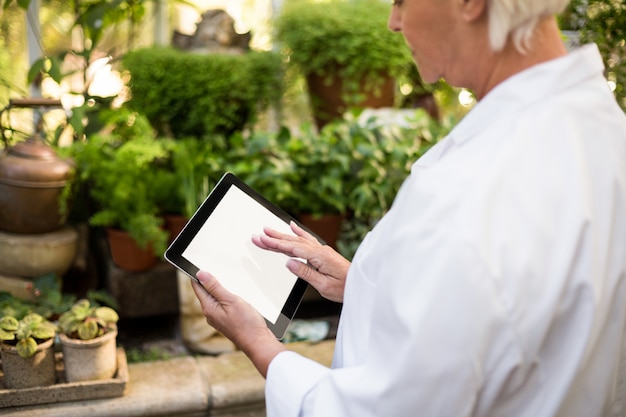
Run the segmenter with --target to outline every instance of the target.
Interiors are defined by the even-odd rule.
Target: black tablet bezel
[[[182,254],[197,234],[203,225],[214,211],[229,189],[234,186],[241,190],[279,218],[288,224],[292,221],[298,221],[280,208],[272,203],[229,171],[223,175],[214,188],[184,227],[165,252],[164,256],[166,260],[179,269],[191,278],[198,282],[196,275],[199,269],[185,258]],[[265,318],[268,327],[278,339],[282,339],[290,322],[291,322],[308,286],[307,282],[298,277],[275,323]],[[315,236],[309,229],[306,230]],[[316,236],[317,240],[323,241]]]

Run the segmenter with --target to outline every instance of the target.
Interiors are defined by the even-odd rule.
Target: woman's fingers
[[[318,240],[312,235],[308,232],[299,226],[296,222],[292,221],[290,223],[290,227],[293,232],[298,236],[305,238],[306,240],[320,244]]]
[[[252,237],[252,241],[257,247],[267,250],[284,254],[292,258],[287,263],[287,268],[293,273],[306,281],[319,291],[322,296],[333,301],[342,302],[345,282],[350,262],[328,245],[323,245],[311,234],[292,221],[289,226],[295,235],[282,233],[270,228],[264,228],[264,234]]]
[[[267,229],[265,234],[252,237],[252,242],[259,248],[285,254],[291,257],[299,257],[307,259],[316,250],[318,250],[323,246],[316,241],[311,241],[304,237],[300,237],[282,234],[271,229]]]

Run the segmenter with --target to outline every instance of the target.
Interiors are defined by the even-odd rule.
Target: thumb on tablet
[[[213,297],[218,300],[222,299],[230,294],[225,290],[214,276],[209,273],[205,271],[198,271],[196,276],[202,285],[207,291]]]

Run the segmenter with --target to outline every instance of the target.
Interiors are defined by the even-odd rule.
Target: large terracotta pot
[[[60,229],[65,221],[65,215],[60,212],[59,199],[66,184],[72,176],[72,163],[57,157],[55,151],[36,136],[23,142],[17,143],[0,154],[0,230],[12,233],[34,234],[51,232]]]
[[[53,385],[56,381],[56,377],[53,340],[55,339],[51,338],[45,342],[41,343],[32,357],[27,358],[23,358],[17,353],[17,349],[13,346],[2,344],[0,355],[2,359],[2,367],[4,374],[4,381],[7,388],[12,389],[19,389]]]
[[[328,76],[320,76],[313,73],[306,76],[306,79],[310,97],[313,114],[317,127],[320,129],[328,123],[336,119],[341,119],[344,113],[348,110],[348,106],[342,96],[344,80],[338,77]],[[359,94],[364,94],[364,99],[356,105],[361,108],[376,108],[391,107],[394,105],[395,87],[395,80],[390,77],[386,77],[379,91],[365,92],[363,83]]]
[[[106,229],[112,261],[119,267],[130,272],[138,272],[147,270],[156,265],[158,260],[153,251],[151,244],[144,248],[139,247],[135,240],[130,236],[128,232],[121,230],[108,228]]]
[[[83,340],[70,338],[64,334],[59,335],[62,347],[66,380],[69,382],[109,379],[113,377],[117,370],[117,348],[116,343],[117,329],[92,340]]]
[[[337,250],[337,240],[339,236],[344,216],[340,214],[330,214],[318,216],[310,214],[302,214],[298,217],[301,223],[316,234],[330,246]]]
[[[189,220],[186,216],[173,214],[164,215],[164,225],[168,233],[168,244],[173,242],[173,241],[178,235],[182,230],[188,221]]]

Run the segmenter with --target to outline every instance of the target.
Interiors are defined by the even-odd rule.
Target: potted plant
[[[56,380],[54,352],[54,338],[57,329],[55,325],[38,314],[34,313],[29,313],[20,320],[13,316],[5,315],[0,319],[0,337],[2,344],[0,353],[2,360],[2,367],[4,372],[5,382],[8,388],[19,389],[50,385],[54,384]]]
[[[225,156],[224,165],[224,170],[232,172],[270,201],[292,214],[295,214],[295,209],[293,196],[298,192],[297,185],[292,183],[290,175],[293,169],[293,162],[287,149],[291,140],[291,135],[288,129],[284,127],[277,132],[264,132],[258,131],[245,135],[238,133],[229,138],[231,147]]]
[[[60,339],[64,357],[66,379],[71,382],[113,378],[117,369],[117,360],[116,343],[118,314],[111,307],[94,305],[86,299],[81,299],[59,318]]]
[[[74,143],[73,153],[80,181],[84,183],[95,208],[88,219],[91,226],[100,226],[106,228],[112,260],[118,266],[129,271],[140,271],[148,269],[156,263],[158,257],[164,252],[167,241],[167,234],[162,227],[163,220],[155,199],[154,188],[159,186],[155,181],[155,167],[159,161],[167,158],[168,153],[165,143],[154,138],[146,120],[137,114],[129,119],[146,126],[133,129],[126,128],[114,129],[112,133],[92,135],[87,141]]]
[[[401,185],[410,172],[412,164],[451,129],[455,119],[445,118],[440,121],[431,118],[424,109],[404,110],[392,117],[390,122],[381,115],[347,115],[345,119],[333,123],[325,128],[325,134],[336,137],[336,141],[342,143],[348,156],[351,174],[347,176],[344,186],[348,217],[344,223],[338,242],[338,249],[346,258],[351,258],[358,244],[364,236],[390,208]]]
[[[275,39],[280,43],[289,59],[289,63],[295,66],[307,81],[314,116],[319,127],[340,116],[350,107],[389,107],[394,105],[395,79],[409,70],[413,64],[409,51],[400,35],[392,32],[387,28],[388,4],[379,0],[334,0],[322,2],[311,0],[300,0],[287,3],[274,21]]]
[[[223,155],[226,153],[225,142],[219,135],[205,140],[190,137],[167,141],[169,154],[167,162],[161,165],[159,170],[154,171],[156,186],[151,189],[155,192],[155,199],[164,218],[164,225],[168,232],[170,242],[175,238],[203,201],[222,174],[224,169]]]
[[[289,205],[303,224],[313,231],[329,245],[336,248],[336,242],[341,225],[346,216],[349,201],[351,170],[351,151],[345,137],[334,134],[333,127],[336,122],[332,122],[322,128],[319,132],[310,124],[306,123],[301,125],[298,133],[293,135],[287,144],[286,150],[292,165],[289,173],[286,177],[286,181],[290,183],[294,190],[291,201]]]

